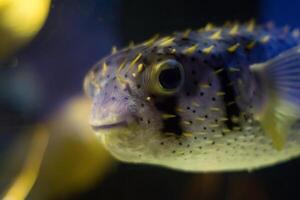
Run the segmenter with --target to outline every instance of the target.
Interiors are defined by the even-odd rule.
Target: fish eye
[[[151,75],[151,88],[152,92],[157,93],[155,94],[170,95],[176,93],[181,87],[184,81],[184,74],[183,67],[179,62],[175,60],[170,59],[161,62],[155,65],[152,70]]]

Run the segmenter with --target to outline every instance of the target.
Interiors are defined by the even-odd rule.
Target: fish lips
[[[138,123],[138,118],[137,116],[133,114],[128,112],[129,113],[122,113],[124,114],[116,113],[107,113],[104,118],[95,118],[91,117],[90,124],[90,125],[94,131],[99,132],[99,131],[115,129],[120,128],[125,128],[134,123]]]
[[[93,125],[91,124],[93,130],[97,132],[102,130],[106,130],[110,129],[119,128],[127,127],[129,123],[125,120],[122,121],[110,123],[99,125]]]

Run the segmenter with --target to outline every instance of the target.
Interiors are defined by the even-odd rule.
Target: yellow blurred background
[[[61,198],[75,192],[79,192],[92,186],[95,182],[100,180],[109,170],[114,160],[110,156],[98,141],[88,125],[88,114],[90,105],[90,101],[82,97],[74,97],[65,103],[46,120],[37,125],[31,125],[20,131],[25,132],[18,136],[14,143],[5,155],[4,167],[0,173],[2,179],[7,178],[8,184],[6,188],[0,188],[0,196],[2,200],[44,199],[55,199],[59,196]],[[23,47],[31,41],[38,33],[45,23],[50,10],[51,0],[0,0],[0,67],[2,62],[5,62],[15,55],[19,49]]]
[[[48,15],[50,6],[51,0],[0,0],[0,43],[1,41],[0,50],[0,61],[7,59],[14,54],[17,50],[25,45],[36,35],[43,25]]]

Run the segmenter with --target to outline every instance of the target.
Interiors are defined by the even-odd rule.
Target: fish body
[[[300,98],[297,92],[300,87],[300,80],[298,75],[286,80],[296,85],[293,89],[281,90],[280,80],[285,79],[277,76],[288,62],[284,59],[283,67],[275,67],[282,61],[281,57],[294,58],[296,50],[289,53],[284,53],[300,45],[299,32],[273,28],[266,26],[256,26],[251,22],[247,24],[237,24],[220,27],[213,27],[209,25],[197,31],[176,32],[172,35],[163,37],[156,37],[135,46],[126,48],[104,58],[91,69],[84,82],[85,91],[93,100],[90,123],[106,148],[117,158],[126,162],[154,164],[181,170],[192,171],[219,171],[250,170],[270,165],[297,157],[300,153],[300,133],[298,124],[300,117]],[[300,73],[300,68],[286,68],[288,72]],[[280,124],[277,128],[272,122]]]

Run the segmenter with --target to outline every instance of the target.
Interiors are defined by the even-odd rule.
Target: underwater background
[[[258,24],[271,21],[277,26],[300,27],[300,1],[294,0],[148,0],[52,0],[47,20],[41,30],[31,41],[1,63],[0,74],[0,197],[4,195],[22,169],[27,153],[32,145],[31,140],[36,124],[42,124],[52,118],[60,118],[54,112],[71,100],[82,94],[82,82],[85,74],[93,64],[110,52],[113,44],[120,48],[127,46],[131,41],[140,42],[158,33],[167,34],[176,30],[197,29],[209,22],[220,25],[228,21],[244,22],[255,18]],[[58,132],[56,138],[50,141],[51,153],[42,162],[41,170],[26,199],[113,199],[143,199],[147,200],[158,199],[190,200],[194,199],[213,200],[253,200],[299,199],[300,159],[275,166],[251,172],[213,173],[186,173],[154,166],[119,163],[112,158],[91,139],[83,137],[71,128],[57,130],[55,126],[50,132]],[[56,126],[64,126],[64,123],[50,120]],[[80,115],[81,110],[76,108],[73,112]]]

